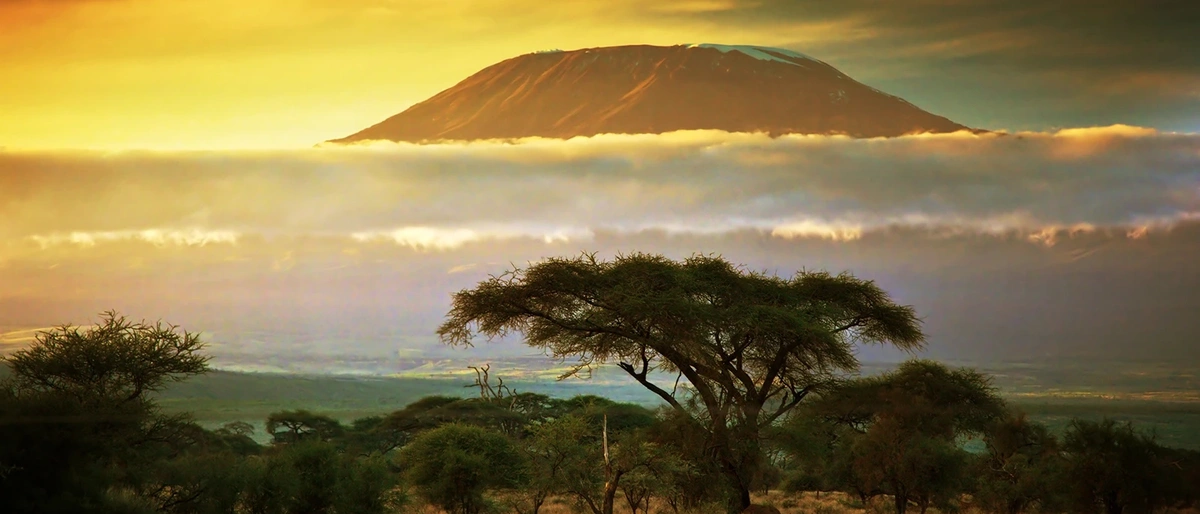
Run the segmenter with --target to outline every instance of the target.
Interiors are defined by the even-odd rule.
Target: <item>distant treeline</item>
[[[172,327],[130,322],[111,313],[100,326],[85,331],[69,326],[40,334],[35,344],[4,359],[12,369],[0,390],[0,504],[4,513],[360,513],[411,512],[430,505],[450,513],[506,512],[536,514],[556,500],[567,500],[577,513],[740,511],[742,489],[849,494],[861,506],[884,505],[900,514],[910,510],[947,512],[1147,514],[1197,506],[1200,480],[1200,452],[1166,448],[1128,424],[1075,420],[1060,438],[1010,409],[981,374],[928,361],[911,361],[882,376],[842,380],[807,395],[752,438],[740,435],[737,424],[714,424],[702,396],[682,391],[680,404],[653,409],[590,395],[564,399],[513,391],[482,367],[477,373],[478,398],[428,396],[388,415],[364,417],[347,424],[305,409],[275,412],[265,420],[270,443],[257,443],[250,424],[238,421],[209,431],[184,414],[165,414],[152,397],[168,383],[207,372],[209,362],[197,337]],[[970,453],[962,448],[967,440],[983,441],[984,451]],[[729,471],[728,455],[737,455],[736,472]],[[714,438],[713,425],[733,432]]]

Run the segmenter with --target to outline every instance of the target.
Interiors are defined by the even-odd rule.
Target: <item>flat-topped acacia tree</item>
[[[868,343],[889,344],[908,351],[920,348],[924,339],[913,307],[897,305],[875,283],[844,274],[802,271],[789,279],[745,270],[720,257],[696,255],[678,262],[660,255],[636,253],[604,261],[591,254],[546,260],[522,269],[516,268],[453,295],[451,309],[438,333],[443,343],[470,346],[477,333],[491,340],[515,332],[524,334],[527,343],[557,358],[577,360],[577,365],[562,378],[597,364],[616,362],[632,378],[702,426],[709,434],[709,449],[738,493],[729,506],[739,511],[750,505],[750,483],[760,455],[760,433],[807,397],[842,374],[858,371],[854,345]],[[654,380],[665,373],[686,379],[699,408],[690,408],[680,389]]]

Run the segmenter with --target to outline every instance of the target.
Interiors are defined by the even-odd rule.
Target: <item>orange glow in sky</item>
[[[711,40],[768,44],[840,34],[843,38],[852,31],[825,23],[786,23],[749,30],[698,21],[685,14],[735,8],[734,3],[717,0],[670,2],[645,8],[645,2],[550,2],[527,0],[452,0],[441,2],[394,0],[283,0],[182,2],[173,0],[39,1],[0,2],[0,64],[6,79],[0,81],[0,146],[11,150],[69,148],[106,149],[212,149],[305,147],[360,130],[442,90],[495,62],[536,50],[639,43],[664,45]]]

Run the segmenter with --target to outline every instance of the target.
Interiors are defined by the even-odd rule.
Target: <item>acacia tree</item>
[[[839,374],[858,370],[853,346],[858,343],[884,343],[908,350],[918,348],[924,340],[913,308],[896,304],[875,283],[848,275],[802,271],[790,279],[747,271],[719,257],[696,255],[681,261],[640,253],[601,262],[592,254],[546,260],[524,269],[517,268],[454,294],[452,308],[438,333],[444,343],[469,346],[477,333],[491,339],[515,332],[523,333],[528,344],[561,359],[578,360],[565,377],[599,364],[616,362],[629,376],[706,429],[711,456],[718,461],[736,494],[729,508],[739,511],[750,505],[751,481],[760,458],[759,433]],[[685,379],[702,407],[696,410],[686,408],[681,389],[656,382],[663,373]]]
[[[95,327],[62,326],[38,333],[32,345],[0,359],[0,367],[7,366],[12,373],[0,383],[0,467],[0,495],[14,512],[81,511],[80,505],[106,505],[119,499],[116,491],[150,492],[163,485],[160,466],[199,446],[197,436],[201,431],[183,415],[162,415],[151,394],[171,383],[208,371],[208,357],[201,353],[204,346],[197,335],[160,323],[133,322],[113,312],[105,312]],[[135,501],[158,506],[198,502],[199,496],[165,498],[152,494],[141,494]]]
[[[1064,479],[1064,463],[1057,439],[1045,426],[1028,420],[1023,413],[1013,412],[997,421],[984,436],[987,452],[976,464],[979,478],[978,490],[973,494],[977,501],[990,511],[1005,514],[1018,514],[1032,510],[1053,511],[1061,501],[1061,484],[1066,483]]]
[[[1067,453],[1067,474],[1073,478],[1067,497],[1074,510],[1122,514],[1126,512],[1151,513],[1185,499],[1182,491],[1174,487],[1172,482],[1181,475],[1182,467],[1179,460],[1173,457],[1167,449],[1159,445],[1153,436],[1138,432],[1130,422],[1120,423],[1108,418],[1098,422],[1074,418],[1069,425],[1063,439],[1063,446]]]
[[[824,395],[812,405],[814,413],[827,421],[841,424],[854,430],[834,440],[835,452],[850,459],[835,466],[845,487],[864,496],[880,493],[892,496],[897,514],[904,514],[910,502],[915,503],[923,514],[931,506],[950,508],[969,485],[967,478],[968,454],[956,444],[962,437],[983,435],[1005,412],[1005,403],[996,393],[987,377],[971,369],[951,369],[936,362],[917,360],[903,363],[898,369],[883,375],[850,381]]]
[[[486,505],[484,494],[488,490],[512,488],[526,481],[527,466],[522,455],[508,438],[497,432],[480,427],[462,424],[449,424],[423,433],[401,450],[400,461],[405,467],[410,482],[427,501],[452,514],[479,514]]]
[[[279,443],[293,443],[308,439],[327,441],[343,436],[345,429],[338,420],[326,415],[317,414],[303,409],[291,411],[283,411],[272,413],[267,417],[265,426],[267,433],[271,435],[274,442]]]
[[[62,395],[87,404],[136,402],[142,400],[146,394],[161,390],[166,384],[207,372],[209,357],[200,353],[205,347],[197,334],[179,330],[176,326],[159,323],[133,322],[113,311],[102,313],[100,323],[90,328],[66,325],[38,333],[34,345],[0,359],[8,364],[12,372],[12,384],[20,391],[28,393],[50,393]]]

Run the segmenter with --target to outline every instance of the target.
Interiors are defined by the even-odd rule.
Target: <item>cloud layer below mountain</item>
[[[932,353],[986,358],[1044,353],[1124,354],[1133,337],[1164,355],[1196,357],[1200,325],[1179,306],[1200,304],[1200,266],[1193,262],[1200,249],[1200,135],[1163,133],[1135,127],[1115,126],[1042,133],[933,135],[870,140],[709,132],[427,146],[380,144],[280,152],[0,153],[0,324],[27,326],[86,321],[101,309],[120,308],[134,315],[195,324],[259,349],[281,348],[283,338],[247,338],[242,327],[281,327],[342,334],[361,345],[389,350],[407,337],[428,341],[451,292],[516,263],[585,251],[646,251],[678,256],[716,251],[737,262],[787,275],[802,267],[847,270],[878,280],[927,316]]]

